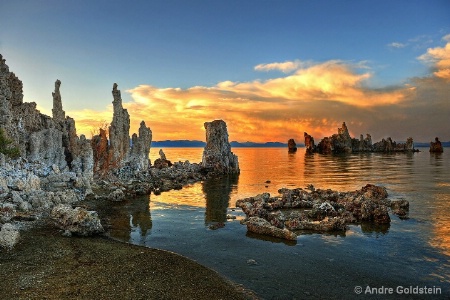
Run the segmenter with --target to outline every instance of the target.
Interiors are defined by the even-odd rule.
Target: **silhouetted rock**
[[[289,153],[293,153],[297,152],[297,147],[295,142],[294,139],[289,139],[288,142],[288,151]]]
[[[369,133],[364,139],[362,134],[359,139],[353,138],[350,137],[345,121],[340,129],[338,127],[338,133],[331,136],[323,138],[315,148],[307,149],[308,153],[316,152],[324,154],[335,153],[333,154],[344,153],[371,152],[416,152],[412,137],[409,137],[405,143],[397,143],[390,138],[384,139],[376,143],[372,144],[372,139]],[[313,139],[305,133],[305,146],[307,146],[307,139]]]
[[[443,147],[437,136],[435,139],[435,142],[430,142],[430,147],[429,152],[436,153],[442,153],[443,151]]]
[[[232,153],[230,144],[228,139],[228,135],[226,123],[222,120],[215,120],[212,122],[203,123],[206,130],[206,145],[203,152],[201,166],[206,169],[218,174],[239,173],[239,165],[237,156]]]

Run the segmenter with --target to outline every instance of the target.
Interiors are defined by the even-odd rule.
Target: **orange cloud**
[[[443,47],[429,48],[425,54],[419,56],[419,60],[421,60],[432,65],[436,69],[433,74],[437,77],[442,78],[450,80],[450,34],[443,37],[443,40],[447,42],[445,46]]]
[[[152,130],[154,140],[176,139],[186,139],[205,140],[205,134],[203,126],[204,122],[216,119],[222,119],[227,122],[230,140],[259,142],[274,141],[286,142],[289,138],[293,138],[298,142],[303,142],[303,131],[309,132],[318,142],[322,137],[332,135],[345,120],[353,137],[370,132],[375,141],[388,136],[405,139],[414,133],[407,131],[417,127],[414,114],[420,117],[425,110],[419,97],[429,93],[420,80],[415,81],[421,89],[409,85],[384,89],[372,89],[365,86],[372,76],[363,63],[352,64],[336,60],[326,62],[307,65],[298,64],[295,73],[276,78],[243,82],[224,81],[210,87],[196,86],[187,89],[175,88],[159,88],[149,85],[140,85],[126,91],[131,94],[133,101],[124,104],[131,116],[131,132],[137,132],[140,121],[144,120]],[[110,105],[106,111],[101,113],[88,110],[78,111],[69,114],[77,120],[78,133],[88,133],[104,120],[109,122],[112,118],[112,109]],[[440,109],[437,114],[448,113],[446,109]],[[435,98],[436,103],[443,103],[440,97]],[[442,84],[437,83],[437,87],[441,90]]]

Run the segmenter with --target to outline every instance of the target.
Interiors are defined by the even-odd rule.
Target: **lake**
[[[179,190],[138,198],[120,203],[111,204],[112,224],[110,234],[113,238],[143,246],[163,249],[179,253],[215,270],[227,278],[252,290],[260,297],[266,299],[357,299],[371,297],[390,298],[417,298],[449,299],[450,293],[450,149],[446,148],[444,154],[430,154],[427,148],[421,148],[419,153],[397,154],[307,155],[304,148],[300,148],[296,154],[289,154],[285,148],[235,148],[231,150],[239,157],[241,174],[197,183]],[[277,190],[283,187],[303,187],[312,184],[317,188],[347,191],[359,189],[368,183],[385,186],[391,199],[403,198],[410,202],[409,219],[403,220],[392,214],[390,226],[374,226],[369,224],[351,225],[345,233],[321,234],[304,232],[293,242],[247,233],[246,226],[239,223],[245,216],[240,209],[235,209],[235,200],[267,192],[277,196]],[[202,154],[202,148],[164,148],[168,160],[200,162]],[[152,162],[157,158],[159,149],[152,148],[150,155]],[[414,295],[420,291],[436,295]],[[226,219],[232,215],[237,219]]]

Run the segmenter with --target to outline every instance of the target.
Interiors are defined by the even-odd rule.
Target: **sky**
[[[25,102],[35,102],[42,113],[51,115],[54,81],[60,79],[63,109],[76,120],[77,132],[90,138],[99,126],[112,120],[112,85],[117,82],[122,95],[123,104],[131,116],[131,132],[137,132],[142,119],[153,131],[153,140],[180,139],[205,140],[204,122],[221,119],[227,123],[230,141],[285,142],[292,137],[300,144],[306,131],[317,141],[336,132],[345,121],[353,138],[369,132],[374,142],[389,137],[401,142],[412,136],[416,142],[430,142],[437,136],[443,141],[450,141],[450,0],[417,1],[319,0],[197,1],[113,1],[0,0],[0,51],[12,71],[23,81]]]

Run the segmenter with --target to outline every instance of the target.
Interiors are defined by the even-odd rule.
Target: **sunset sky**
[[[320,1],[267,1],[190,1],[100,1],[0,0],[0,51],[12,71],[23,81],[25,101],[36,102],[41,112],[51,115],[53,83],[59,78],[62,82],[61,89],[64,111],[76,120],[78,132],[88,136],[95,127],[112,120],[112,86],[115,81],[119,86],[124,104],[131,116],[131,130],[135,133],[142,119],[153,130],[153,140],[180,139],[205,140],[203,122],[221,119],[227,122],[230,140],[259,142],[272,141],[286,142],[290,138],[303,143],[303,131],[310,133],[317,141],[336,132],[344,120],[353,136],[370,133],[375,142],[389,136],[402,142],[411,135],[418,142],[429,142],[437,136],[443,141],[450,141],[450,0],[416,1]]]

